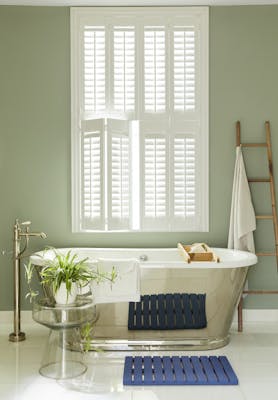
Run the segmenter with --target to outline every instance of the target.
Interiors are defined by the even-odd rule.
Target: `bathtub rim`
[[[182,259],[182,255],[180,261],[165,261],[161,260],[157,261],[139,261],[141,268],[154,268],[193,269],[204,269],[232,268],[249,267],[255,265],[258,260],[255,254],[245,251],[217,247],[212,249],[216,254],[220,255],[220,262],[195,262],[187,263]],[[104,254],[108,251],[139,252],[143,254],[141,255],[148,253],[148,251],[157,252],[173,251],[174,250],[178,252],[178,249],[174,247],[168,248],[139,248],[135,247],[131,248],[103,247],[101,248],[84,246],[86,247],[67,247],[55,248],[56,251],[61,252],[66,252],[70,250],[76,253],[82,252],[82,258],[87,250],[99,252],[103,252],[104,256],[89,259],[89,263],[97,262],[98,258],[113,259],[117,259],[114,257],[109,257],[109,254]],[[32,264],[40,266],[45,266],[45,261],[42,254],[53,251],[50,247],[49,249],[36,252],[30,255],[30,260]],[[233,259],[228,259],[221,260],[221,253],[226,252],[224,251],[232,253],[237,256]],[[136,258],[135,256],[129,255],[125,258]]]

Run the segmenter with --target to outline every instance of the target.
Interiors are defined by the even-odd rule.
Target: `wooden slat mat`
[[[128,355],[125,359],[123,382],[124,385],[137,385],[141,386],[144,385],[148,386],[153,385],[238,385],[238,379],[233,369],[226,356],[203,356],[199,357],[195,356],[190,357],[186,356],[167,356],[163,357],[155,356],[154,357],[148,356],[143,357],[139,356],[132,357]]]

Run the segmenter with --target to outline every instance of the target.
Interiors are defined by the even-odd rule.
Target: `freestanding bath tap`
[[[27,221],[20,223],[18,219],[16,219],[13,229],[13,252],[14,274],[14,331],[9,336],[9,340],[13,342],[19,342],[25,340],[26,337],[24,332],[21,332],[20,303],[20,260],[28,246],[30,236],[31,237],[40,237],[44,239],[48,236],[43,232],[35,233],[30,231],[31,222]],[[22,250],[20,245],[22,238],[26,239]]]

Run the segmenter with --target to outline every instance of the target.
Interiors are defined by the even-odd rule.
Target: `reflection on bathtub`
[[[176,293],[172,294],[167,294],[147,295],[141,296],[141,302],[129,302],[128,330],[162,330],[185,329],[198,329],[205,328],[207,324],[205,309],[205,294],[197,294]]]

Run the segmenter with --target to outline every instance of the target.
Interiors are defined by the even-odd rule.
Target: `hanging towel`
[[[98,268],[100,272],[111,272],[113,267],[116,271],[117,275],[115,282],[111,284],[111,282],[105,281],[98,284],[94,281],[91,282],[91,289],[93,300],[95,304],[133,301],[134,302],[140,301],[140,265],[137,259],[103,259],[98,259]]]
[[[256,221],[255,214],[251,198],[250,190],[246,174],[242,152],[240,146],[237,146],[236,151],[236,158],[234,174],[232,197],[229,232],[228,243],[228,248],[248,251],[254,253],[255,251],[253,232],[256,228]]]

